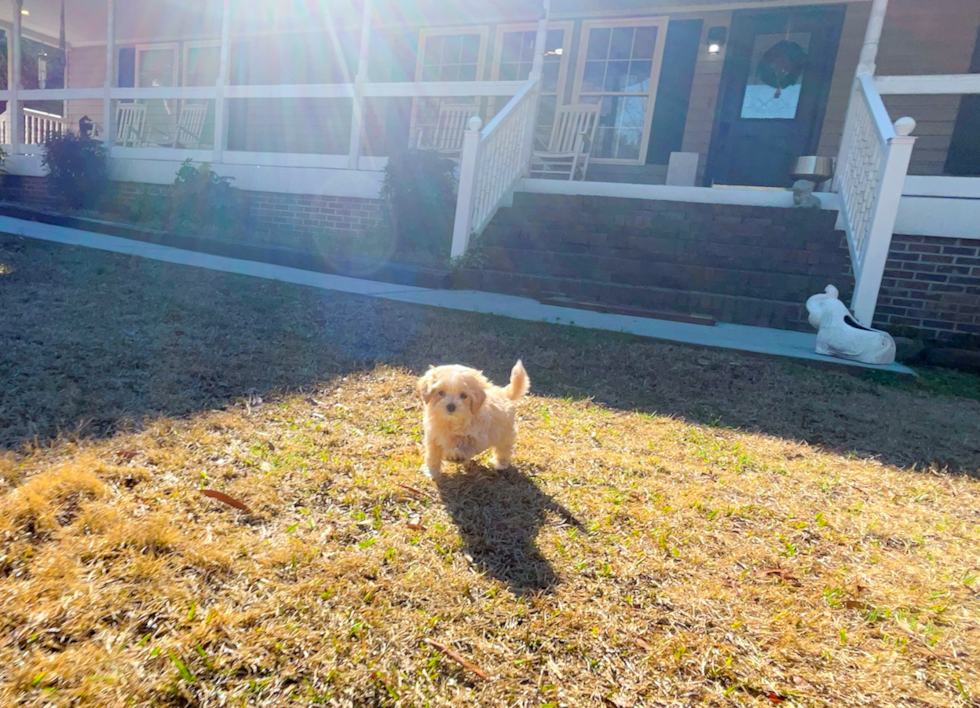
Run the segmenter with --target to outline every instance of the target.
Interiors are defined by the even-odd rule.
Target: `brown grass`
[[[929,372],[918,382],[883,381],[727,353],[410,308],[0,236],[0,313],[0,433],[6,451],[0,461],[0,705],[661,706],[976,706],[980,698],[980,408],[976,378]],[[515,469],[499,475],[478,462],[434,482],[418,476],[421,408],[412,393],[413,377],[430,362],[473,362],[501,381],[520,355],[535,384],[521,412],[522,435]],[[200,493],[218,490],[249,505],[250,515]]]

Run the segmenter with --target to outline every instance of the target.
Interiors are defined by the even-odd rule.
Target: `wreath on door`
[[[778,42],[765,52],[761,58],[757,70],[758,78],[765,84],[776,89],[775,98],[779,98],[782,90],[798,83],[806,65],[808,57],[806,52],[800,44],[785,39]]]

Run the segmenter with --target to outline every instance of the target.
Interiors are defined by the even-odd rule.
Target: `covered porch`
[[[818,197],[824,209],[840,210],[856,273],[882,270],[892,234],[980,238],[980,180],[969,175],[971,103],[962,96],[980,93],[975,51],[980,9],[966,0],[945,0],[927,9],[907,0],[885,2],[707,1],[698,4],[620,0],[611,7],[584,0],[512,1],[491,4],[371,1],[311,5],[215,0],[193,5],[175,0],[123,3],[112,0],[9,0],[0,6],[9,47],[0,132],[11,174],[41,175],[39,145],[52,131],[90,130],[108,145],[115,180],[169,185],[182,159],[207,162],[241,188],[256,192],[377,200],[387,155],[406,147],[436,147],[459,159],[459,198],[452,253],[460,256],[516,191],[750,206],[792,206],[788,166],[801,154],[838,158],[837,178]],[[585,143],[588,162],[566,179],[537,179],[527,172],[534,152],[548,152],[556,114],[563,106],[596,106],[597,124]],[[759,80],[762,59],[781,41],[804,47],[815,58],[781,91]],[[866,278],[854,305],[863,321],[872,321],[881,275]],[[892,122],[906,113],[919,121],[919,144],[897,133]],[[444,130],[447,107],[466,119]],[[897,76],[873,78],[884,66]]]

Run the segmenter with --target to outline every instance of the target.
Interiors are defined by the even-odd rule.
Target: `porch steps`
[[[455,286],[532,297],[544,301],[564,299],[601,311],[633,310],[632,315],[674,319],[686,318],[809,331],[804,304],[807,298],[832,282],[845,294],[852,288],[848,254],[835,227],[836,212],[745,206],[664,202],[636,199],[516,193],[513,207],[500,210],[480,239],[478,268],[468,268],[456,273]]]

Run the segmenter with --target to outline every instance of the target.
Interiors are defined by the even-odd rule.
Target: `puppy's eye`
[[[438,391],[438,395],[442,397],[446,396],[445,395],[445,392],[443,391]]]
[[[461,393],[460,396],[461,399],[465,399],[467,398],[467,394],[463,393]]]

